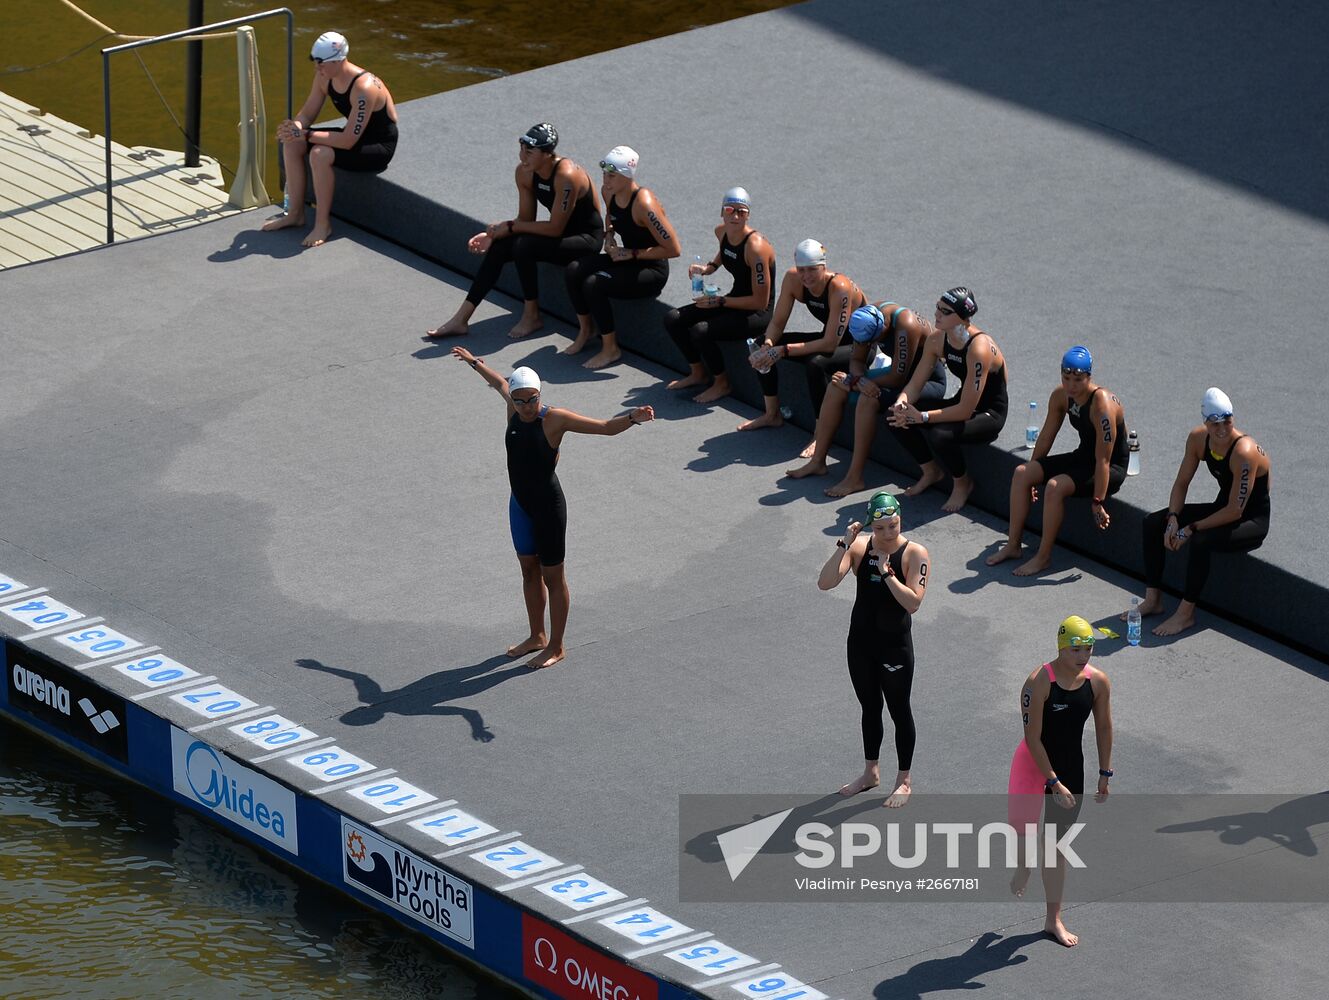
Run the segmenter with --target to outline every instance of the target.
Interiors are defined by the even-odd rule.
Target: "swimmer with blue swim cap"
[[[889,401],[906,385],[919,362],[928,331],[925,323],[912,311],[892,301],[861,305],[850,316],[848,330],[851,343],[847,371],[835,373],[819,411],[812,449],[805,464],[785,471],[788,476],[796,478],[826,474],[828,452],[847,405],[855,407],[853,453],[841,481],[823,491],[830,497],[844,497],[867,489],[864,474],[872,442],[875,438],[883,393]],[[935,363],[920,396],[924,406],[942,399],[946,389],[944,367]]]
[[[706,294],[665,314],[664,326],[688,365],[688,375],[668,382],[668,389],[690,389],[712,383],[692,400],[707,405],[728,396],[732,388],[719,343],[762,339],[770,322],[776,252],[766,238],[751,226],[752,199],[746,188],[734,185],[722,194],[719,224],[713,229],[719,245],[709,262],[689,265],[689,276],[718,274],[723,271],[732,281],[730,288],[717,295]]]
[[[1090,515],[1099,531],[1106,531],[1112,522],[1103,502],[1125,483],[1129,453],[1123,404],[1115,394],[1093,382],[1093,356],[1087,347],[1075,344],[1063,353],[1060,363],[1061,384],[1049,397],[1044,422],[1029,460],[1017,466],[1011,481],[1008,541],[985,561],[990,566],[1021,557],[1024,523],[1044,484],[1042,530],[1039,548],[1033,557],[1014,568],[1015,576],[1030,576],[1043,572],[1051,565],[1056,538],[1065,515],[1065,502],[1072,497],[1088,498]],[[1064,418],[1078,434],[1078,446],[1069,453],[1048,456]]]

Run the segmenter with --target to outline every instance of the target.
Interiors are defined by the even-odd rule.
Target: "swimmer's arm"
[[[1116,439],[1116,410],[1113,404],[1119,405],[1117,398],[1109,393],[1095,393],[1091,407],[1091,417],[1096,428],[1095,453],[1095,462],[1092,498],[1106,498],[1110,479],[1110,462]]]
[[[1048,400],[1044,421],[1029,460],[1039,462],[1049,454],[1068,408],[1066,391],[1059,387],[1053,391]]]
[[[1189,486],[1201,462],[1206,433],[1202,426],[1193,430],[1188,437],[1183,458],[1172,487],[1167,510],[1174,512],[1180,512],[1185,504]],[[1169,519],[1168,530],[1175,531],[1175,522]]]
[[[563,408],[549,408],[544,417],[547,435],[555,446],[566,432],[608,436],[617,435],[653,418],[653,409],[647,406],[604,420],[584,416]]]
[[[1105,770],[1112,770],[1111,760],[1113,743],[1113,728],[1110,703],[1111,686],[1106,674],[1094,667],[1093,677],[1095,682],[1092,710],[1094,719],[1099,768]]]
[[[869,353],[873,348],[873,344],[854,342],[851,348],[848,370],[849,379],[857,379],[865,375],[869,362]]]
[[[1044,705],[1050,692],[1050,686],[1044,669],[1040,667],[1027,680],[1022,690],[1020,700],[1025,743],[1035,763],[1045,779],[1052,777],[1054,773],[1050,760],[1041,741],[1041,730]]]
[[[522,234],[556,237],[562,237],[577,200],[577,178],[575,165],[565,159],[559,165],[552,179],[554,190],[554,198],[550,211],[550,219],[536,222],[537,204],[534,194],[534,176],[532,172],[529,186],[521,189],[521,200],[518,217],[511,223],[510,232],[515,235]]]
[[[988,378],[993,377],[994,369],[1000,366],[1001,358],[994,341],[986,333],[979,333],[973,339],[969,352],[969,364],[959,400],[951,406],[929,412],[929,422],[963,422],[973,416]]]
[[[311,145],[325,145],[333,148],[350,149],[362,138],[371,114],[370,101],[372,86],[368,79],[362,77],[352,88],[350,96],[350,112],[347,116],[345,126],[341,132],[324,131],[310,132],[309,141]]]
[[[305,102],[296,114],[293,120],[299,123],[302,129],[307,129],[318,117],[326,100],[326,86],[316,73],[310,93]]]
[[[1189,526],[1191,531],[1211,529],[1239,521],[1243,515],[1259,469],[1259,448],[1251,438],[1245,436],[1234,445],[1231,463],[1233,482],[1226,505],[1221,509]]]
[[[925,594],[929,570],[929,556],[925,547],[911,542],[904,553],[904,559],[907,581],[900,581],[892,575],[887,577],[887,584],[896,600],[908,613],[914,614],[920,607]]]
[[[941,357],[941,341],[945,334],[939,330],[929,330],[921,345],[922,358],[918,359],[918,367],[914,369],[913,377],[896,398],[896,404],[903,402],[908,403],[912,400],[917,399],[938,361]]]
[[[474,356],[470,351],[463,347],[457,346],[452,349],[453,356],[468,364],[494,389],[503,397],[510,414],[514,411],[507,381],[503,376],[486,365],[484,361]]]
[[[910,354],[909,346],[911,335],[917,344],[919,350],[923,350],[926,340],[926,329],[918,318],[911,310],[905,309],[897,318],[895,338],[888,344],[881,345],[891,349],[892,366],[888,375],[878,383],[885,389],[900,389],[904,385]],[[878,303],[879,309],[883,305],[894,305],[894,303]]]
[[[846,531],[844,548],[837,546],[822,568],[818,580],[819,589],[827,591],[837,586],[851,570],[856,568],[866,550],[869,536],[860,532],[862,528],[860,522],[853,522]]]
[[[774,254],[766,240],[755,232],[748,240],[746,247],[745,261],[750,265],[750,284],[753,290],[752,295],[736,297],[725,296],[725,308],[745,310],[764,310],[770,300],[770,284],[772,280],[772,269],[774,261]]]
[[[643,189],[633,204],[633,220],[648,230],[656,241],[656,246],[633,251],[635,258],[650,260],[666,260],[679,257],[682,251],[681,244],[662,207],[650,191]]]
[[[783,277],[775,309],[764,336],[765,342],[773,345],[779,343],[791,314],[796,298],[796,287],[802,287],[795,270],[791,269]]]

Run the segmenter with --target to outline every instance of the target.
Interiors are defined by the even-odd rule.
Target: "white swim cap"
[[[538,392],[541,388],[541,382],[537,373],[530,367],[523,366],[514,369],[508,380],[509,391],[512,392],[523,389],[534,389]]]
[[[1230,398],[1220,389],[1216,387],[1210,387],[1204,395],[1201,409],[1204,422],[1220,421],[1229,417],[1234,413]]]
[[[599,166],[603,172],[617,174],[633,179],[639,160],[638,153],[630,147],[623,145],[614,147],[600,162]]]
[[[735,186],[726,191],[723,197],[722,206],[736,205],[751,208],[750,197],[746,189],[740,186]]]
[[[349,44],[343,35],[334,31],[328,31],[320,35],[311,49],[310,58],[318,62],[328,62],[345,60],[349,52]]]
[[[796,267],[809,267],[826,264],[826,249],[823,244],[814,239],[805,239],[797,245],[794,258]]]

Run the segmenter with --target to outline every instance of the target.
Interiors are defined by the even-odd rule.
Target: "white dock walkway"
[[[106,243],[105,156],[103,138],[0,91],[0,269],[74,253]],[[182,152],[112,144],[115,239],[122,241],[185,227],[239,211],[229,204],[220,167],[215,159],[204,157],[197,168],[184,168]]]

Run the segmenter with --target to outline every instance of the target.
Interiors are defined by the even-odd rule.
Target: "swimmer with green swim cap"
[[[883,805],[891,809],[905,806],[912,792],[912,765],[917,733],[910,703],[914,670],[912,619],[925,595],[929,569],[927,548],[903,536],[900,501],[887,491],[878,491],[869,500],[862,523],[852,522],[820,571],[818,588],[830,591],[852,573],[855,581],[855,598],[846,646],[848,672],[861,709],[860,723],[864,764],[863,772],[839,788],[840,796],[853,796],[878,786],[881,781],[880,756],[885,733],[883,706],[889,714],[894,728],[897,774]]]

